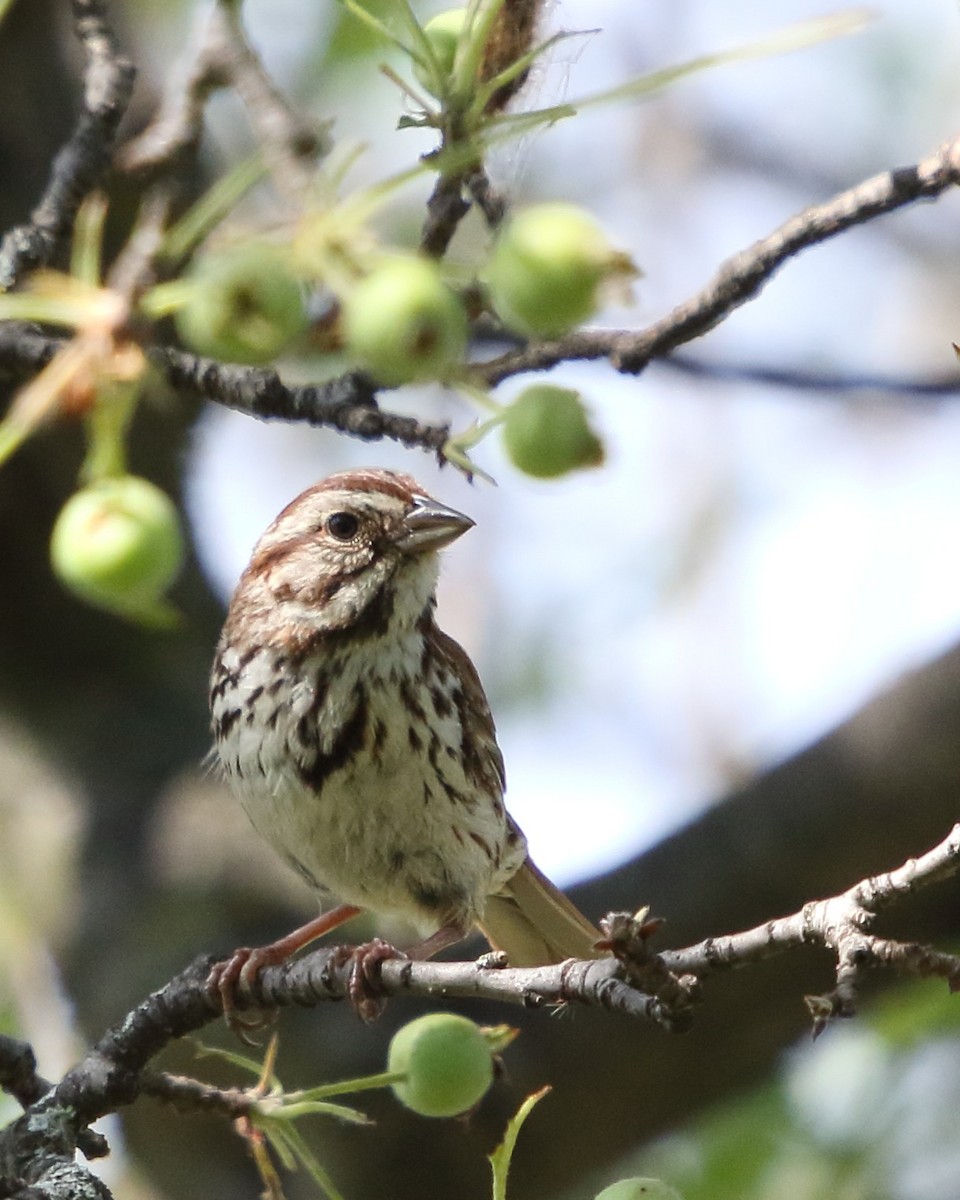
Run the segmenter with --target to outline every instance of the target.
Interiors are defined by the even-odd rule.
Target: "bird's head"
[[[227,624],[239,620],[256,622],[258,636],[272,643],[306,643],[320,636],[352,633],[365,636],[413,626],[432,604],[438,572],[438,551],[472,527],[473,520],[429,497],[410,476],[379,469],[354,469],[335,474],[303,492],[281,512],[257,543],[232,600]]]

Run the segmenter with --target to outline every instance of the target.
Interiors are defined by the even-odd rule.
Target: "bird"
[[[355,468],[333,474],[294,498],[259,538],[230,602],[211,671],[210,702],[214,746],[224,777],[257,831],[317,894],[321,915],[267,946],[239,949],[210,975],[226,1011],[237,987],[362,911],[399,916],[411,923],[420,938],[405,954],[424,960],[478,929],[512,966],[531,966],[598,956],[599,931],[531,860],[524,834],[504,806],[505,772],[491,711],[476,668],[463,648],[436,624],[436,596],[440,551],[475,525],[471,518],[429,496],[410,475],[378,468]],[[361,970],[369,979],[376,949]]]

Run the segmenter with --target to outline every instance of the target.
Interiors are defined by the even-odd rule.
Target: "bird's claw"
[[[274,965],[274,957],[269,953],[270,947],[253,948],[240,946],[226,959],[214,964],[206,978],[204,990],[209,999],[221,1008],[228,1026],[241,1040],[249,1045],[258,1044],[250,1035],[269,1026],[276,1018],[277,1010],[272,1007],[246,1017],[241,1017],[237,1011],[238,992],[242,989],[248,989],[255,982],[259,972],[267,966]]]
[[[405,959],[406,955],[388,942],[376,938],[357,946],[344,946],[339,949],[336,966],[350,965],[347,987],[347,997],[357,1014],[366,1022],[371,1022],[381,1015],[386,1004],[380,972],[383,962],[393,959]]]

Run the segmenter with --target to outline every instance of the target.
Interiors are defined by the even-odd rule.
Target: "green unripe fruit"
[[[162,598],[182,567],[184,547],[176,508],[168,496],[150,481],[130,475],[102,480],[75,493],[62,508],[52,531],[50,551],[53,570],[62,583],[77,596],[96,606],[136,619],[163,621],[173,614]]]
[[[199,258],[185,281],[185,301],[174,314],[179,336],[196,352],[230,362],[255,365],[270,362],[307,326],[307,316],[301,286],[280,249],[264,244],[252,244],[206,254]]]
[[[414,1020],[400,1029],[391,1040],[388,1055],[388,1070],[392,1073],[405,1073],[405,1079],[392,1085],[394,1093],[405,1106],[426,1117],[452,1117],[468,1111],[475,1106],[487,1091],[493,1079],[493,1050],[482,1029],[467,1018],[451,1013],[432,1013]]]
[[[546,384],[530,386],[522,392],[506,411],[503,427],[504,446],[511,461],[523,472],[539,478],[554,478],[577,468],[601,465],[604,457],[603,445],[591,428],[579,392]]]
[[[669,1185],[658,1179],[638,1177],[619,1181],[609,1186],[596,1196],[594,1200],[683,1200],[678,1192]]]
[[[546,203],[519,211],[506,222],[496,241],[488,267],[487,281],[493,306],[506,326],[526,336],[559,337],[591,316],[597,308],[601,283],[609,276],[634,273],[627,257],[613,250],[601,228],[586,211],[566,203]]]
[[[414,62],[414,73],[423,86],[436,96],[442,89],[438,85],[440,80],[448,80],[452,72],[458,44],[464,27],[467,10],[463,8],[455,8],[438,13],[427,22],[423,31],[431,46],[436,60],[439,78],[435,77],[433,71],[429,67],[418,62]]]
[[[419,380],[442,379],[463,356],[467,341],[467,324],[465,312],[457,296],[444,282],[437,267],[427,259],[408,257],[387,260],[356,284],[344,300],[342,314],[344,340],[349,356],[382,383],[394,386]]]

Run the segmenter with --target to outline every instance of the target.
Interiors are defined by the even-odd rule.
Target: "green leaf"
[[[348,1123],[358,1125],[370,1125],[374,1122],[361,1111],[345,1105],[336,1104],[326,1101],[309,1101],[295,1100],[288,1096],[281,1099],[275,1098],[262,1102],[264,1107],[258,1106],[256,1112],[262,1116],[266,1111],[265,1120],[270,1122],[277,1121],[292,1121],[304,1116],[316,1115],[333,1117]],[[267,1113],[266,1105],[280,1104]]]
[[[217,180],[165,235],[161,249],[161,255],[175,261],[185,256],[222,221],[246,193],[266,174],[267,168],[258,153],[239,163]]]
[[[388,1087],[403,1077],[402,1073],[388,1071],[329,1084],[320,1085],[294,1093],[289,1093],[289,1098],[304,1101],[326,1100],[328,1097]]]
[[[329,1174],[313,1153],[297,1129],[291,1124],[278,1124],[272,1120],[260,1126],[283,1164],[290,1170],[299,1165],[304,1167],[329,1200],[344,1200],[342,1193],[338,1190]]]
[[[195,1039],[191,1039],[196,1053],[198,1057],[211,1057],[218,1058],[235,1066],[259,1078],[263,1070],[263,1063],[239,1052],[217,1047],[211,1047],[204,1044]],[[279,1081],[275,1076],[271,1076],[270,1083],[272,1087],[279,1088]]]
[[[80,206],[75,221],[70,266],[71,275],[92,287],[97,287],[100,281],[102,236],[107,210],[107,200],[103,194],[95,192],[88,196]]]
[[[718,66],[793,52],[832,39],[858,32],[873,19],[874,14],[868,8],[856,8],[794,24],[729,50],[708,54],[644,75],[617,87],[572,101],[575,108],[621,100],[642,98],[664,88],[682,78]]]
[[[537,1103],[552,1090],[548,1085],[527,1097],[507,1126],[502,1142],[488,1158],[491,1165],[493,1180],[492,1200],[506,1200],[506,1186],[511,1161],[516,1143],[521,1127]]]
[[[363,4],[350,0],[340,0],[339,6],[342,10],[329,39],[325,56],[327,63],[349,63],[355,59],[368,56],[382,50],[385,41],[401,44],[385,22],[395,9],[395,0],[364,0]]]

